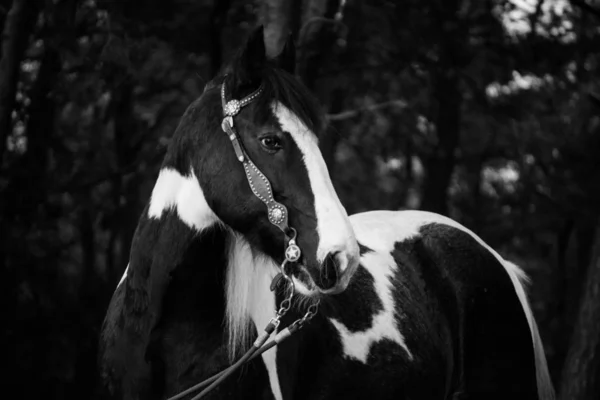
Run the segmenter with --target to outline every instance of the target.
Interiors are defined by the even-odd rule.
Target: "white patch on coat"
[[[342,256],[338,259],[340,270],[343,274],[349,268],[354,272],[358,264],[359,251],[355,236],[346,211],[342,205],[333,187],[325,162],[319,149],[316,135],[310,131],[294,113],[281,104],[274,104],[272,108],[275,115],[284,131],[289,132],[301,153],[307,170],[312,192],[314,196],[317,221],[317,231],[319,238],[319,243],[316,256],[318,262],[322,262],[329,253],[340,252]]]
[[[527,276],[517,265],[504,259],[478,236],[470,230],[459,223],[445,216],[429,212],[413,210],[405,211],[371,211],[351,216],[352,223],[359,242],[375,251],[390,252],[396,242],[404,241],[419,234],[419,230],[422,226],[432,223],[444,224],[460,230],[470,235],[497,259],[505,269],[512,282],[523,309],[530,328],[534,349],[536,369],[536,376],[539,398],[543,400],[553,400],[555,396],[549,373],[542,343],[536,323],[524,289],[523,283],[527,281]]]
[[[373,277],[376,292],[383,305],[383,309],[374,318],[370,328],[360,332],[351,332],[340,322],[334,319],[330,319],[340,335],[343,346],[345,356],[366,363],[372,345],[383,339],[391,340],[403,348],[412,360],[412,355],[397,324],[395,316],[397,312],[393,299],[390,278],[397,266],[391,254],[396,243],[406,240],[419,235],[419,230],[422,226],[432,222],[442,223],[441,216],[431,213],[416,212],[373,211],[352,215],[350,219],[358,242],[373,250],[362,255],[360,262]]]
[[[196,231],[200,231],[220,221],[207,203],[205,197],[198,181],[192,169],[189,176],[184,176],[174,169],[166,167],[161,170],[152,192],[148,213],[149,218],[160,219],[164,212],[173,209],[175,209],[180,219],[188,226]]]
[[[340,322],[332,318],[329,319],[335,327],[339,331],[345,356],[358,360],[366,364],[371,347],[383,339],[388,339],[399,345],[407,352],[409,359],[413,358],[397,325],[395,316],[396,312],[392,293],[391,278],[396,268],[396,264],[390,252],[368,252],[361,257],[361,263],[374,279],[374,288],[382,303],[383,309],[373,316],[371,327],[365,331],[357,332],[351,332]]]
[[[240,235],[232,232],[232,242],[230,246],[226,288],[227,298],[227,306],[226,311],[229,336],[229,346],[230,356],[232,360],[239,352],[247,349],[251,336],[250,323],[253,323],[258,333],[261,334],[268,323],[276,314],[276,301],[274,293],[270,289],[270,285],[278,270],[277,265],[269,258],[252,251],[248,242]],[[277,371],[276,360],[277,348],[275,347],[261,354],[267,369],[272,392],[276,400],[281,400],[282,396]]]

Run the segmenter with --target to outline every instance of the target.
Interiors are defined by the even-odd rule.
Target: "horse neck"
[[[247,345],[253,325],[261,330],[274,314],[275,298],[268,286],[278,270],[272,260],[251,247],[243,237],[225,226],[212,211],[208,205],[192,169],[185,175],[175,168],[164,167],[160,173],[152,193],[151,199],[140,221],[133,241],[126,287],[133,313],[143,317],[142,330],[149,334],[159,322],[162,316],[182,315],[188,309],[190,317],[224,318],[227,322],[230,354],[233,355]],[[194,300],[185,303],[184,298]]]
[[[151,202],[141,217],[132,243],[129,266],[123,283],[125,291],[124,310],[127,316],[126,320],[136,328],[142,336],[148,338],[151,332],[165,315],[177,314],[179,317],[185,310],[178,306],[184,296],[191,296],[185,308],[208,304],[217,312],[224,314],[224,284],[227,265],[227,234],[217,223],[198,230],[182,221],[176,210],[167,210],[158,218],[153,217]]]

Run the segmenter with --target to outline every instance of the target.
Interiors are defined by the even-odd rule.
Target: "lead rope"
[[[267,343],[267,341],[280,324],[282,317],[288,312],[291,307],[295,289],[292,278],[285,271],[286,263],[298,261],[293,257],[288,259],[288,252],[286,249],[286,257],[280,267],[281,271],[273,280],[272,285],[272,289],[277,286],[281,277],[287,281],[288,295],[280,304],[279,310],[276,312],[276,316],[272,318],[265,328],[263,332],[255,341],[250,349],[234,364],[222,371],[203,381],[168,399],[169,400],[177,400],[187,395],[206,387],[204,390],[190,400],[198,400],[204,397],[242,366],[272,348],[278,345],[298,331],[317,314],[319,302],[317,302],[308,307],[307,311],[303,317],[298,319],[288,326],[276,334],[274,338]],[[295,246],[295,244],[291,244],[288,248]]]
[[[206,395],[242,366],[285,340],[304,327],[318,312],[319,301],[309,306],[304,316],[298,319],[276,334],[274,338],[266,343],[281,323],[281,318],[290,310],[295,290],[294,282],[286,270],[286,264],[298,262],[302,253],[296,242],[296,229],[288,227],[288,215],[287,208],[282,204],[274,200],[273,194],[270,183],[266,177],[247,156],[234,126],[234,116],[238,114],[242,108],[249,104],[259,96],[262,91],[262,86],[254,92],[240,101],[236,100],[226,101],[226,95],[225,82],[221,89],[221,97],[224,116],[221,126],[223,131],[227,134],[231,142],[237,158],[242,164],[252,191],[267,207],[269,221],[283,232],[288,240],[284,260],[280,266],[280,271],[274,278],[271,284],[271,291],[275,290],[284,279],[287,284],[288,295],[280,304],[275,316],[270,321],[248,351],[233,365],[207,379],[168,399],[169,400],[177,400],[187,395],[206,387],[203,391],[190,400],[198,400]]]

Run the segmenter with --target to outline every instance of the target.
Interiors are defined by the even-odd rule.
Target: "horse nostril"
[[[320,287],[325,290],[333,288],[337,284],[339,276],[338,254],[336,251],[335,253],[331,253],[326,256],[324,261],[320,273]]]

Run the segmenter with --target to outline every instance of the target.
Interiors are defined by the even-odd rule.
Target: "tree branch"
[[[405,108],[408,104],[402,100],[392,100],[385,102],[371,105],[352,110],[349,110],[334,114],[328,114],[326,118],[330,121],[338,121],[347,119],[352,118],[358,115],[363,112],[370,111],[372,112],[384,108],[394,106],[401,108]]]
[[[261,6],[259,14],[259,19],[264,27],[264,37],[266,50],[268,57],[276,57],[283,48],[290,28],[291,12],[291,0],[270,0],[261,2]]]
[[[571,3],[577,6],[582,9],[582,10],[591,14],[598,18],[600,18],[600,9],[597,8],[587,3],[586,1],[582,0],[571,0]]]

